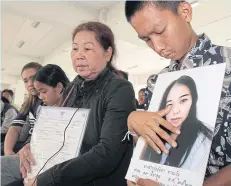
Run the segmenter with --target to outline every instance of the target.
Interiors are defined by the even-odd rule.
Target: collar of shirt
[[[204,34],[199,35],[199,38],[193,47],[185,56],[181,64],[180,65],[178,61],[171,61],[169,66],[165,70],[169,71],[168,72],[172,71],[181,70],[192,68],[204,65],[206,65],[203,59],[204,55],[208,52],[212,54],[216,54],[216,50],[214,50],[218,47],[214,45],[212,45],[211,41],[207,35],[203,33]],[[211,61],[205,61],[208,63]]]

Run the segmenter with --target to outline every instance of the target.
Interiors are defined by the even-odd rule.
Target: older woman
[[[54,166],[40,175],[36,178],[29,181],[28,186],[33,184],[38,186],[55,185],[72,186],[70,185],[82,186],[126,186],[125,176],[132,154],[132,143],[127,141],[121,142],[127,130],[127,118],[130,113],[136,109],[134,91],[131,83],[117,76],[114,72],[115,70],[112,65],[112,61],[116,51],[113,33],[106,25],[98,22],[89,22],[80,25],[74,30],[72,40],[73,42],[71,55],[73,67],[78,75],[66,90],[65,95],[72,94],[64,106],[82,108],[87,108],[91,109],[85,136],[83,140],[80,156],[60,164]],[[17,184],[9,184],[12,185],[19,185]]]

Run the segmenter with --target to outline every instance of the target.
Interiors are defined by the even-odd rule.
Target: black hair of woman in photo
[[[170,112],[166,115],[165,119],[169,122],[176,127],[180,128],[181,132],[180,136],[176,136],[176,139],[178,146],[177,148],[170,148],[166,142],[166,147],[168,146],[169,150],[169,154],[165,158],[163,162],[163,154],[161,155],[157,154],[149,145],[142,155],[141,159],[144,160],[176,167],[181,167],[185,162],[189,156],[194,144],[203,143],[207,139],[212,140],[212,131],[203,124],[197,117],[197,107],[198,95],[196,85],[193,79],[189,76],[182,76],[174,81],[168,86],[163,95],[160,105],[159,110],[161,110],[168,106],[172,107]],[[201,140],[198,142],[199,136],[202,136]]]

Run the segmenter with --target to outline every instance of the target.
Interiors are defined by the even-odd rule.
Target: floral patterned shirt
[[[212,44],[209,38],[205,34],[201,34],[195,45],[185,57],[181,65],[176,61],[171,61],[169,66],[163,69],[160,73],[164,73],[169,72],[194,68],[203,66],[212,65],[223,63],[226,63],[226,68],[219,107],[214,134],[213,140],[205,176],[206,178],[214,174],[224,167],[231,164],[231,48],[219,46]],[[158,75],[151,75],[148,80],[148,85],[146,89],[145,104],[145,109],[147,109],[151,100],[151,98],[154,92],[154,88]]]

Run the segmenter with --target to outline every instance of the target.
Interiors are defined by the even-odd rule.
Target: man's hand
[[[138,179],[137,183],[135,184],[130,181],[127,181],[127,186],[160,186],[157,182],[147,179]]]
[[[32,154],[30,150],[30,144],[26,144],[19,152],[18,155],[19,153],[20,165],[20,171],[22,175],[23,179],[24,178],[28,175],[26,174],[31,172],[31,165],[35,165],[35,161]]]
[[[137,111],[131,113],[128,118],[128,127],[129,131],[133,132],[144,138],[147,142],[156,152],[160,154],[162,150],[164,153],[168,153],[168,151],[163,143],[159,137],[159,136],[166,141],[175,148],[177,146],[176,142],[172,139],[168,133],[162,129],[161,129],[160,125],[173,133],[178,134],[180,134],[180,131],[175,127],[164,119],[162,118],[170,112],[171,108],[172,107],[166,107],[166,108],[158,112]]]

